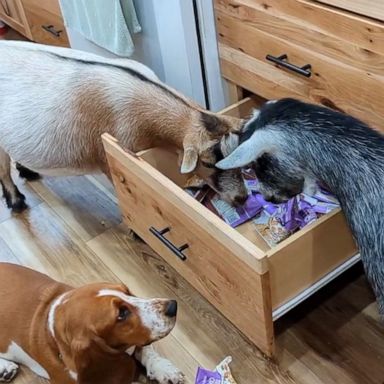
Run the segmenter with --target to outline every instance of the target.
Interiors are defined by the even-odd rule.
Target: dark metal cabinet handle
[[[267,60],[275,63],[287,69],[304,76],[309,78],[311,75],[311,65],[307,64],[302,67],[297,66],[286,61],[289,57],[285,54],[284,54],[278,57],[273,56],[268,54],[266,57]]]
[[[182,260],[185,261],[187,258],[187,256],[181,252],[190,247],[189,246],[188,244],[185,244],[180,247],[175,246],[171,241],[164,237],[164,234],[170,232],[170,228],[168,227],[162,230],[158,230],[153,227],[150,227],[149,230],[155,237],[159,239],[159,240]]]
[[[42,25],[41,27],[46,31],[50,33],[56,37],[60,37],[60,35],[63,31],[61,30],[57,31],[53,25]]]

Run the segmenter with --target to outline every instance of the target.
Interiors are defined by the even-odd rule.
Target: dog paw
[[[0,359],[0,382],[9,382],[13,380],[17,374],[18,372],[18,365],[10,361]]]
[[[147,367],[147,375],[150,380],[154,380],[160,384],[185,384],[185,377],[183,373],[177,368],[168,360],[164,358],[159,357],[153,361],[150,367]]]

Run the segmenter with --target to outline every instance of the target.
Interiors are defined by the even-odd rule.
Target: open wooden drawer
[[[235,230],[186,193],[181,187],[186,180],[186,176],[178,173],[177,155],[157,147],[137,154],[125,151],[110,135],[104,135],[103,140],[124,220],[128,225],[203,295],[210,302],[267,355],[272,355],[274,350],[273,320],[283,314],[292,306],[358,260],[355,245],[341,212],[337,211],[325,216],[271,249],[256,233],[251,223],[246,223]],[[225,112],[232,115],[246,115],[254,105],[253,100],[247,98]]]

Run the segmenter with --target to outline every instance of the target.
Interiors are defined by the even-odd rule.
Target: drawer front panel
[[[32,1],[24,1],[24,8],[29,24],[33,40],[38,43],[60,46],[69,47],[69,42],[68,38],[62,17],[58,13],[57,5],[55,1],[51,0],[48,4],[50,6],[46,9]]]
[[[330,214],[325,217],[321,218],[311,225],[292,236],[268,252],[269,256],[269,264],[272,305],[273,311],[305,290],[355,255],[358,251],[350,230],[341,211],[337,211]]]
[[[361,17],[323,5],[313,1],[301,0],[215,0],[215,11],[234,17],[243,23],[250,24],[260,30],[287,40],[291,42],[342,61],[346,60],[355,65],[368,65],[372,62],[374,68],[378,59],[375,54],[384,55],[384,23]]]
[[[220,37],[220,54],[222,61],[222,70],[224,77],[266,98],[298,97],[304,100],[317,103],[343,111],[361,119],[379,129],[384,129],[382,122],[384,118],[384,68],[382,74],[368,72],[301,47],[288,41],[259,30],[249,23],[244,23],[233,17],[218,12],[218,30]],[[286,61],[300,68],[310,63],[312,75],[308,78],[287,69],[278,66],[274,63],[266,59],[268,54],[276,58],[284,54],[288,57]]]
[[[143,239],[249,338],[268,354],[272,353],[273,339],[268,272],[264,272],[262,263],[251,266],[240,258],[250,252],[247,248],[248,240],[229,227],[146,162],[125,152],[110,140],[103,138],[112,175],[125,222]],[[188,244],[188,248],[182,251],[186,258],[183,262],[168,245],[179,247]],[[230,247],[230,238],[239,236],[239,243]],[[171,229],[166,233],[158,233],[165,228]],[[249,242],[249,248],[255,247]],[[203,214],[198,213],[202,209]]]
[[[354,1],[348,0],[320,0],[320,2],[336,7],[369,17],[383,21],[384,21],[384,2],[376,0],[352,0]]]

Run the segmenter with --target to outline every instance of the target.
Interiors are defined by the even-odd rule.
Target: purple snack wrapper
[[[232,207],[225,202],[217,198],[217,195],[211,199],[210,203],[218,214],[232,227],[236,227],[241,224],[249,220],[255,216],[260,213],[263,207],[257,199],[256,199],[254,194],[250,194],[246,202],[242,207],[236,208]]]
[[[199,367],[198,370],[195,382],[195,384],[221,384],[222,379],[220,373],[207,370],[203,368]]]
[[[255,225],[259,225],[258,229],[264,233],[264,235],[271,239],[269,243],[277,243],[287,236],[285,234],[291,234],[311,223],[321,216],[330,212],[339,206],[338,202],[335,197],[320,185],[314,196],[310,196],[302,193],[294,197],[285,203],[279,204],[274,204],[266,201],[258,191],[259,183],[252,169],[243,170],[243,176],[245,184],[248,190],[249,196],[245,204],[239,208],[232,207],[224,201],[220,200],[217,194],[212,190],[208,193],[189,193],[213,212],[222,218],[228,224],[234,228],[254,218]],[[268,226],[259,222],[257,218],[265,215],[270,217]]]
[[[297,204],[297,198],[292,198],[288,202],[279,205],[278,213],[277,215],[280,222],[288,232],[292,233],[300,227],[300,222],[298,219],[298,212],[299,210]]]
[[[245,184],[248,190],[252,192],[258,192],[258,180],[254,179],[245,179]]]
[[[258,201],[263,208],[269,215],[273,215],[277,212],[278,208],[278,206],[272,203],[266,201],[260,193],[258,193],[254,195],[256,200]]]

